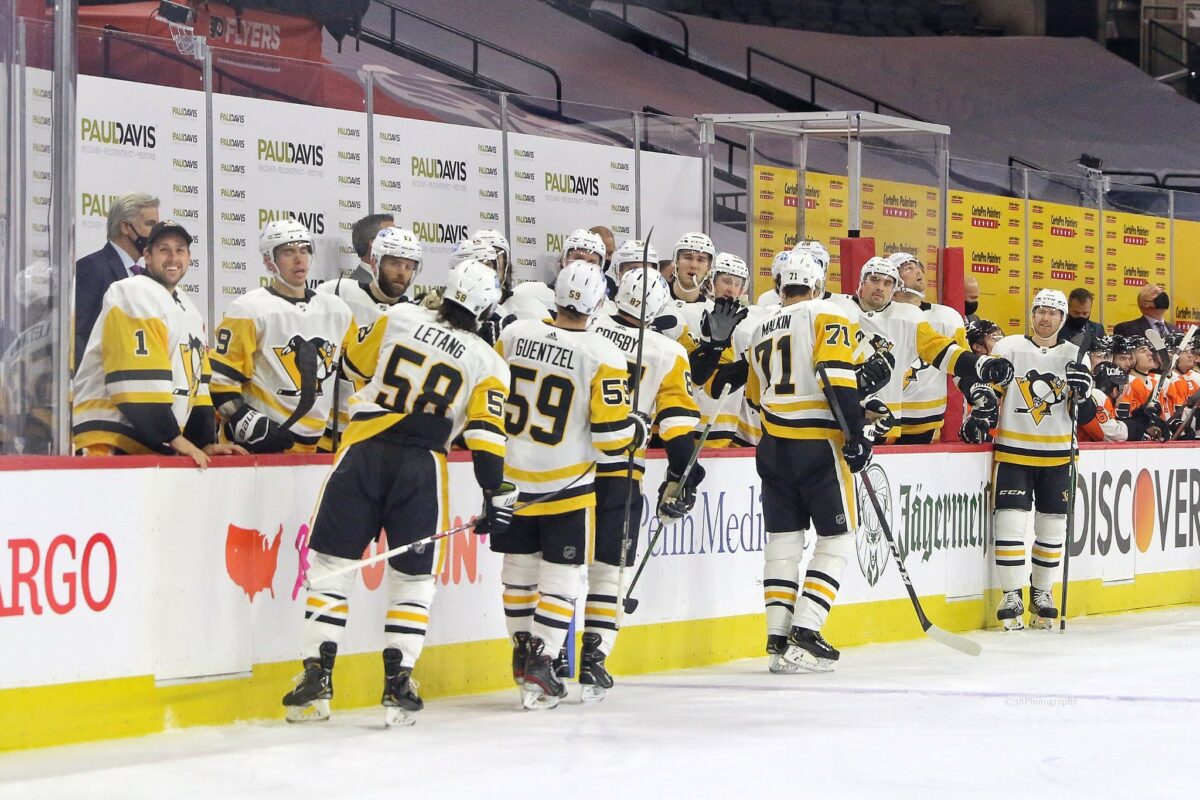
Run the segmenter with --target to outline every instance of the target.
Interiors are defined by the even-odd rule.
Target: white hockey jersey
[[[537,281],[526,281],[515,286],[510,297],[504,302],[504,309],[507,315],[511,315],[520,320],[543,320],[549,318],[556,307],[554,289],[547,284]]]
[[[917,359],[910,363],[905,372],[902,393],[902,415],[896,419],[904,434],[916,434],[940,430],[943,425],[947,403],[947,376],[918,355]],[[937,333],[951,338],[964,350],[970,350],[965,333],[965,324],[960,314],[950,307],[937,304],[921,303],[920,309],[926,321]]]
[[[408,302],[394,306],[345,349],[344,366],[351,377],[366,384],[350,400],[351,421],[341,440],[341,449],[387,432],[414,440],[444,453],[459,433],[477,460],[484,454],[504,460],[507,440],[503,429],[504,404],[508,393],[509,371],[501,358],[476,333],[459,330],[438,319],[437,312]]]
[[[112,283],[104,296],[102,309],[90,337],[74,381],[73,442],[76,450],[102,446],[130,454],[165,452],[164,444],[182,433],[194,408],[212,407],[209,384],[210,369],[203,318],[183,291],[170,291],[145,273]]]
[[[214,404],[219,408],[227,402],[240,400],[291,431],[297,440],[288,452],[314,452],[331,416],[336,365],[346,343],[355,340],[358,331],[349,305],[329,293],[307,292],[303,300],[285,297],[266,286],[243,295],[230,306],[215,334],[216,345],[212,356]]]
[[[700,414],[694,396],[687,353],[681,345],[652,330],[647,330],[644,338],[637,408],[647,415],[657,427],[659,437],[664,441],[670,441],[695,430]],[[591,329],[616,345],[623,352],[627,365],[627,375],[632,376],[637,356],[638,327],[607,316],[595,318]],[[613,474],[624,475],[628,465],[627,455],[610,455],[602,453],[597,459],[597,477]],[[645,447],[635,453],[634,477],[641,480],[645,464]]]
[[[1043,348],[1024,335],[1008,335],[993,347],[992,356],[1010,359],[1015,371],[1014,381],[1002,389],[999,422],[994,447],[994,461],[1034,466],[1054,466],[1069,463],[1073,431],[1069,411],[1069,389],[1065,379],[1066,366],[1078,356],[1078,346],[1069,342]]]
[[[624,353],[598,332],[565,330],[537,320],[518,320],[505,328],[495,348],[508,363],[511,379],[504,426],[509,437],[505,476],[520,488],[520,501],[530,502],[555,492],[555,498],[517,511],[518,515],[541,516],[595,507],[593,464],[601,453],[620,454],[632,444],[634,432],[626,387],[627,367]]]

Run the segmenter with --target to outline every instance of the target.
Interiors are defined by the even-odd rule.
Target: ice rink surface
[[[575,798],[767,797],[990,798],[1173,798],[1197,796],[1200,770],[1195,747],[1200,726],[1200,607],[1071,620],[1067,634],[976,632],[985,653],[975,660],[927,640],[849,648],[833,674],[768,675],[765,658],[673,673],[621,678],[602,704],[580,706],[574,686],[569,700],[551,712],[521,712],[516,691],[429,702],[415,728],[384,730],[379,708],[338,714],[328,723],[293,727],[281,721],[182,730],[136,739],[8,754],[0,757],[0,798],[17,800],[82,799],[400,798],[557,796]]]

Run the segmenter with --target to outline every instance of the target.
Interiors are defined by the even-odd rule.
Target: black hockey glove
[[[746,317],[749,309],[741,305],[735,298],[717,298],[713,304],[713,308],[703,314],[700,324],[700,341],[724,349],[730,345],[732,335],[737,325]]]
[[[680,324],[680,320],[678,316],[672,313],[666,312],[657,317],[650,323],[649,327],[653,330],[659,333],[665,334],[675,328]]]
[[[864,417],[870,424],[865,427],[864,434],[874,442],[879,442],[885,439],[886,435],[896,424],[895,418],[887,405],[876,397],[870,397],[860,403],[863,410]]]
[[[999,407],[999,399],[994,389],[989,384],[976,383],[969,389],[967,398],[972,408],[971,415],[987,423],[989,428],[994,427],[998,423]]]
[[[647,442],[651,425],[651,421],[647,415],[640,411],[632,411],[627,419],[634,426],[633,440],[629,446],[628,450],[635,451],[640,448]]]
[[[842,454],[851,473],[859,473],[870,463],[872,455],[872,441],[861,435],[842,445]]]
[[[1012,363],[1007,358],[983,356],[976,363],[976,373],[982,381],[999,386],[1006,386],[1011,382],[1014,376],[1014,369]]]
[[[861,397],[866,397],[882,389],[890,380],[895,364],[895,358],[891,351],[876,351],[856,367],[856,375],[859,393]]]
[[[982,444],[992,441],[991,430],[992,426],[987,419],[972,412],[964,420],[959,432],[960,437],[964,442],[972,444]]]
[[[1092,375],[1086,367],[1076,362],[1071,362],[1066,367],[1066,381],[1072,392],[1075,401],[1088,397],[1094,383]]]
[[[480,321],[477,331],[479,336],[489,345],[494,347],[502,329],[502,321],[498,314],[493,313],[490,317]]]
[[[664,524],[683,518],[694,508],[697,497],[696,489],[706,475],[705,470],[699,463],[695,463],[687,476],[686,484],[680,485],[680,475],[668,469],[665,480],[660,485],[658,493],[657,516]]]
[[[295,440],[293,434],[265,415],[246,405],[242,405],[226,420],[225,431],[229,439],[256,454],[280,453],[291,447]]]
[[[485,491],[482,510],[474,525],[474,533],[494,536],[503,534],[510,526],[519,492],[516,486],[509,482],[504,482],[494,491]]]

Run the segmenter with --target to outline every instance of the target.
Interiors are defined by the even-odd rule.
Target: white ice
[[[8,754],[0,758],[0,799],[38,800],[308,798],[570,797],[577,798],[771,797],[986,798],[1020,799],[1196,797],[1200,774],[1195,751],[1200,722],[1200,607],[1181,608],[1072,621],[1067,633],[972,633],[985,652],[975,660],[926,640],[846,649],[836,673],[770,676],[763,658],[680,672],[622,678],[602,704],[583,706],[572,700],[549,712],[521,712],[516,691],[429,702],[414,728],[383,730],[379,708],[339,714],[326,724],[299,726],[268,722],[176,731],[144,738]]]

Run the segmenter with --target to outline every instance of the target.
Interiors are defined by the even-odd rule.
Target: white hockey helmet
[[[806,287],[810,289],[814,295],[819,295],[823,292],[825,276],[825,270],[817,259],[811,253],[793,250],[786,252],[786,258],[780,267],[779,276],[779,284],[781,295],[783,288],[791,286]]]
[[[495,306],[500,302],[502,293],[498,277],[494,269],[476,259],[466,258],[453,265],[448,272],[446,289],[443,298],[443,302],[452,302],[464,308],[477,319],[482,319],[490,315]]]
[[[715,247],[710,237],[700,232],[689,232],[680,237],[673,248],[672,259],[677,261],[680,252],[687,250],[703,253],[709,256],[710,264],[716,257]]]
[[[590,317],[606,297],[606,284],[601,267],[582,260],[571,260],[559,273],[554,284],[556,306],[568,309]]]
[[[1046,307],[1060,312],[1060,319],[1058,327],[1055,331],[1055,335],[1060,330],[1066,321],[1068,310],[1068,304],[1066,296],[1063,292],[1055,289],[1043,288],[1036,293],[1030,305],[1031,320],[1033,311],[1039,307]]]
[[[645,292],[644,319],[648,323],[659,317],[670,301],[670,290],[665,280],[657,270],[643,269],[632,269],[621,278],[614,300],[615,304],[620,311],[638,319],[643,319],[643,292]]]
[[[494,246],[479,237],[473,237],[461,241],[455,246],[451,254],[451,260],[455,263],[469,259],[473,259],[482,263],[497,262],[497,252]]]
[[[470,238],[474,240],[479,240],[489,245],[495,249],[497,253],[504,253],[507,262],[511,262],[511,248],[508,240],[500,231],[492,229],[483,229],[475,231]]]
[[[568,262],[569,255],[572,250],[581,250],[594,253],[599,256],[601,266],[607,259],[607,251],[603,240],[600,235],[586,229],[581,228],[574,231],[565,238],[561,258],[564,267]]]
[[[716,257],[705,281],[707,291],[711,294],[717,277],[723,273],[742,279],[742,290],[739,295],[745,292],[749,284],[750,272],[744,260],[733,253],[721,252]]]
[[[771,273],[773,280],[777,284],[780,278],[782,269],[788,264],[790,256],[792,252],[803,252],[805,251],[786,250],[776,253],[771,265]]]
[[[887,260],[896,268],[898,276],[902,267],[911,262],[915,262],[919,265],[924,266],[920,259],[911,253],[901,252],[897,252],[887,256]],[[922,293],[908,287],[901,278],[898,284],[898,290],[924,297]]]
[[[863,266],[860,273],[859,289],[860,293],[868,275],[878,274],[893,278],[894,283],[894,291],[899,289],[902,285],[897,268],[886,258],[875,256],[867,260]]]
[[[827,273],[831,258],[830,253],[826,247],[818,241],[814,240],[801,240],[792,249],[799,252],[806,252],[813,256],[820,264]]]
[[[373,240],[371,254],[377,265],[387,256],[409,259],[416,262],[416,269],[413,277],[420,271],[423,255],[423,250],[420,242],[410,230],[396,227],[381,228]]]
[[[303,244],[308,246],[309,252],[313,252],[313,237],[305,225],[291,218],[269,221],[260,232],[259,249],[264,259],[264,263],[271,272],[276,272],[275,251],[280,247],[292,244]]]
[[[653,246],[648,244],[643,240],[630,239],[624,242],[615,250],[611,258],[608,275],[615,281],[619,281],[621,277],[621,267],[626,264],[643,262],[643,258],[656,271],[659,259],[657,252]]]

